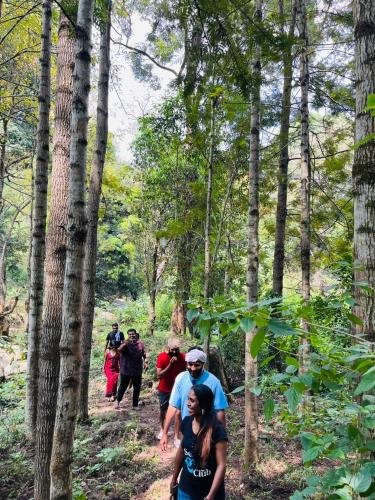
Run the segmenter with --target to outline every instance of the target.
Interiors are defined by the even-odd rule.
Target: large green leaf
[[[290,411],[294,413],[298,406],[300,402],[301,398],[297,391],[292,387],[291,387],[284,393],[287,399],[288,406]]]
[[[351,477],[350,481],[350,485],[353,489],[355,492],[360,493],[367,491],[371,485],[372,481],[372,479],[371,475],[369,471],[365,469],[362,469]]]
[[[190,324],[194,319],[198,317],[200,313],[198,309],[188,309],[186,317]]]
[[[285,359],[285,363],[286,361],[287,365],[295,366],[295,367],[299,368],[299,363],[297,359],[293,357],[289,356],[286,356]]]
[[[347,317],[353,324],[361,326],[363,325],[363,322],[359,317],[352,313],[348,313]]]
[[[240,321],[240,326],[243,331],[244,332],[246,333],[250,331],[254,328],[255,324],[255,323],[252,318],[245,316]]]
[[[285,322],[277,319],[271,319],[268,324],[268,326],[272,333],[273,333],[275,337],[279,337],[293,335],[297,334],[298,332],[292,327]]]
[[[211,327],[211,320],[209,319],[204,319],[200,318],[197,323],[197,327],[202,337],[206,336],[209,332]]]
[[[355,391],[354,394],[356,396],[361,394],[372,389],[375,385],[375,374],[371,369],[363,375],[360,382]]]
[[[303,453],[303,462],[305,463],[309,463],[315,460],[319,455],[322,450],[323,449],[319,446],[313,446]]]
[[[250,349],[250,353],[254,359],[258,354],[263,343],[266,335],[266,331],[263,329],[259,329],[255,336],[254,337],[251,343]]]
[[[274,400],[271,397],[264,402],[264,417],[266,421],[266,422],[270,421],[273,415],[275,406]]]

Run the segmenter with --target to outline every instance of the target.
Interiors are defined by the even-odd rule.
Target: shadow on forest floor
[[[131,393],[125,395],[121,411],[115,412],[112,404],[104,398],[104,378],[97,372],[92,382],[90,400],[90,423],[77,426],[74,453],[73,471],[75,500],[119,499],[124,500],[169,500],[169,487],[175,451],[171,443],[168,453],[161,454],[156,436],[159,430],[158,423],[159,410],[156,392],[149,388],[144,389],[141,395],[144,405],[139,412],[131,411]],[[286,499],[301,486],[305,471],[302,466],[299,447],[295,441],[286,438],[281,431],[281,425],[260,428],[260,462],[256,472],[245,485],[241,477],[242,466],[241,457],[244,440],[243,413],[243,397],[237,397],[231,406],[227,418],[230,441],[226,483],[227,499],[269,499],[278,500]],[[33,454],[31,446],[25,444],[23,421],[23,403],[24,383],[13,392],[18,398],[18,406],[3,408],[2,422],[9,426],[8,435],[10,440],[7,446],[0,445],[1,460],[0,467],[0,498],[25,500],[32,498],[32,466]],[[13,420],[4,420],[4,412],[9,412]]]

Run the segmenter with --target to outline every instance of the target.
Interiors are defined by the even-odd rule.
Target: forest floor
[[[170,439],[169,451],[164,454],[160,452],[157,438],[159,410],[156,391],[151,382],[146,380],[140,397],[144,404],[139,412],[131,410],[131,392],[124,397],[121,411],[115,411],[112,404],[104,396],[105,381],[99,370],[95,368],[91,385],[90,404],[90,424],[77,425],[74,453],[73,471],[75,500],[102,499],[167,500],[175,450]],[[260,428],[260,450],[261,462],[245,486],[242,477],[241,457],[244,439],[243,414],[243,397],[238,397],[232,402],[227,418],[230,441],[226,486],[228,499],[267,499],[280,500],[289,498],[293,492],[301,487],[304,474],[298,442],[286,438],[278,424]],[[23,413],[24,384],[19,377],[9,391],[16,399],[1,411],[16,411],[15,421],[7,421],[8,429],[2,428],[13,438],[5,450],[1,442],[0,479],[0,499],[32,499],[32,469],[33,453],[31,445],[25,443],[21,422],[17,423]]]
[[[76,429],[73,466],[73,500],[131,500],[169,500],[169,487],[175,452],[171,439],[168,453],[161,454],[157,440],[159,411],[156,388],[155,365],[157,353],[163,349],[168,332],[159,332],[153,337],[144,338],[150,358],[150,370],[145,374],[141,395],[144,405],[139,412],[131,410],[131,392],[124,397],[121,411],[117,412],[104,396],[105,380],[100,368],[103,357],[104,333],[112,320],[118,316],[107,312],[99,311],[96,320],[90,386],[90,419],[88,424],[78,424]],[[245,484],[242,478],[242,456],[244,440],[244,397],[240,394],[233,398],[227,416],[227,423],[230,442],[226,480],[227,500],[234,500],[279,500],[288,499],[292,493],[302,487],[306,475],[317,471],[303,467],[299,442],[286,434],[283,424],[275,419],[267,425],[263,422],[260,407],[260,462]],[[24,422],[25,400],[25,378],[24,367],[22,363],[17,368],[17,373],[7,378],[6,382],[0,383],[0,499],[31,500],[33,495],[33,447],[26,439]],[[321,464],[322,471],[327,465]],[[189,343],[187,339],[185,349]]]

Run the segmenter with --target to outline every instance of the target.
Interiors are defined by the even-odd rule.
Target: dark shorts
[[[171,393],[167,393],[159,391],[158,390],[158,394],[160,409],[160,411],[165,412],[167,411],[169,403],[169,401]]]

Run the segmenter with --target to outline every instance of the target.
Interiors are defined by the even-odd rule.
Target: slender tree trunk
[[[78,412],[79,380],[81,359],[80,354],[82,286],[84,254],[87,229],[85,209],[85,189],[88,113],[88,104],[90,89],[91,37],[94,0],[80,0],[78,6],[75,55],[75,69],[74,74],[70,161],[68,229],[68,241],[64,282],[62,320],[62,334],[60,344],[60,370],[59,385],[51,462],[51,499],[72,499],[72,478],[73,444],[76,418]]]
[[[310,202],[311,194],[310,190],[311,182],[311,167],[310,154],[309,131],[309,105],[308,100],[309,96],[308,85],[309,87],[308,47],[309,43],[306,10],[306,0],[299,0],[297,14],[297,22],[300,40],[300,89],[301,93],[300,102],[301,126],[301,179],[300,183],[301,211],[300,229],[301,235],[300,243],[301,249],[301,262],[302,284],[301,289],[304,302],[308,303],[310,299],[310,255],[311,251],[310,232]],[[301,326],[305,333],[301,336],[300,355],[300,371],[305,372],[309,364],[310,349],[309,336],[308,338],[309,326],[304,318],[301,322]]]
[[[227,237],[226,252],[226,263],[224,277],[224,282],[223,286],[224,290],[224,296],[227,296],[229,292],[230,288],[230,271],[231,251],[231,243],[230,236],[228,233]]]
[[[367,340],[375,343],[375,200],[375,142],[374,138],[356,149],[354,158],[353,171],[354,227],[354,282],[365,282],[373,289],[370,293],[358,286],[354,286],[355,299],[357,304],[354,309],[355,314],[361,318],[363,325],[356,325],[356,333],[364,335]],[[364,2],[355,0],[353,5],[354,19],[355,52],[356,72],[356,105],[355,138],[357,143],[375,132],[375,119],[366,109],[368,96],[375,93],[375,2]]]
[[[50,218],[46,240],[45,279],[43,322],[40,345],[38,399],[34,496],[35,500],[48,500],[50,495],[50,462],[56,407],[59,373],[59,347],[62,325],[62,305],[66,250],[66,228],[68,221],[68,212],[67,201],[68,197],[70,133],[72,102],[72,73],[74,65],[74,38],[71,33],[68,20],[61,13],[58,35],[57,72],[57,89],[55,113],[55,126],[53,142],[53,159],[52,164]]]
[[[257,302],[258,294],[259,243],[259,182],[260,160],[260,99],[261,73],[260,48],[258,44],[254,49],[254,58],[252,64],[253,88],[251,98],[250,152],[249,173],[249,200],[248,223],[248,258],[247,281],[247,299],[249,303]],[[258,459],[258,419],[257,396],[250,390],[257,384],[257,359],[252,357],[250,350],[251,345],[256,332],[255,328],[246,332],[245,345],[245,434],[244,463],[245,473]],[[262,1],[257,0],[255,7],[255,19],[258,24],[262,21]]]
[[[287,213],[288,170],[289,158],[289,138],[291,103],[291,97],[293,70],[292,47],[287,47],[283,54],[283,84],[282,103],[280,133],[280,150],[278,180],[278,194],[276,216],[275,241],[273,268],[273,292],[275,296],[282,296],[283,292],[284,265],[285,257],[285,233]],[[293,6],[292,18],[288,35],[290,39],[294,36],[295,22],[295,9]],[[280,18],[282,19],[284,14],[283,9],[283,0],[280,1]],[[282,33],[284,34],[284,26],[282,26]]]
[[[175,288],[175,302],[172,314],[171,325],[171,329],[174,334],[180,335],[184,335],[186,331],[186,316],[187,308],[186,303],[189,299],[192,265],[192,231],[187,231],[184,235],[179,238],[177,246],[177,276]]]
[[[215,114],[217,103],[216,99],[212,97],[211,102],[210,136],[210,141],[208,165],[207,187],[206,206],[205,235],[205,243],[204,254],[205,258],[204,263],[204,298],[207,299],[210,297],[211,289],[210,283],[211,273],[211,231],[212,209],[213,174],[215,138]]]
[[[6,252],[5,242],[1,243],[0,250],[0,312],[4,309],[6,301],[7,292],[6,273],[5,251]]]
[[[88,420],[88,401],[91,349],[95,302],[95,285],[97,250],[97,236],[98,218],[102,180],[108,136],[108,92],[109,86],[110,52],[111,10],[111,5],[109,1],[108,6],[108,16],[105,28],[101,31],[100,46],[100,57],[98,91],[97,118],[96,147],[90,177],[90,184],[87,209],[88,230],[85,251],[82,298],[82,328],[81,347],[82,359],[80,373],[79,420]]]
[[[149,321],[148,330],[150,335],[153,335],[155,327],[156,315],[156,304],[157,282],[157,272],[158,250],[158,241],[156,241],[153,252],[152,257],[152,270],[150,286],[149,295],[150,300],[149,311]]]
[[[3,194],[4,184],[5,173],[6,151],[6,147],[8,135],[8,119],[4,118],[2,120],[3,130],[0,147],[0,213],[2,212],[3,204]]]
[[[39,110],[36,155],[36,164],[34,178],[33,220],[32,224],[33,228],[31,246],[29,308],[27,372],[27,397],[26,420],[30,436],[35,436],[37,412],[38,388],[38,364],[40,335],[42,320],[43,294],[43,274],[41,270],[44,264],[47,203],[49,146],[50,80],[51,20],[52,15],[51,0],[43,0],[41,66],[41,72],[39,92]]]
[[[212,210],[213,173],[214,161],[215,135],[215,114],[217,102],[217,98],[211,98],[210,139],[208,166],[207,186],[206,207],[205,232],[204,265],[204,297],[207,301],[211,295],[211,266],[212,262],[211,253],[211,232]],[[209,330],[204,341],[204,348],[207,358],[206,368],[209,369],[209,355],[211,335],[211,330]]]
[[[227,206],[231,195],[234,181],[236,177],[237,171],[236,167],[234,166],[231,172],[229,181],[224,199],[220,216],[219,225],[213,254],[211,264],[211,273],[213,272],[213,268],[216,263],[221,242],[224,223],[225,222]]]

